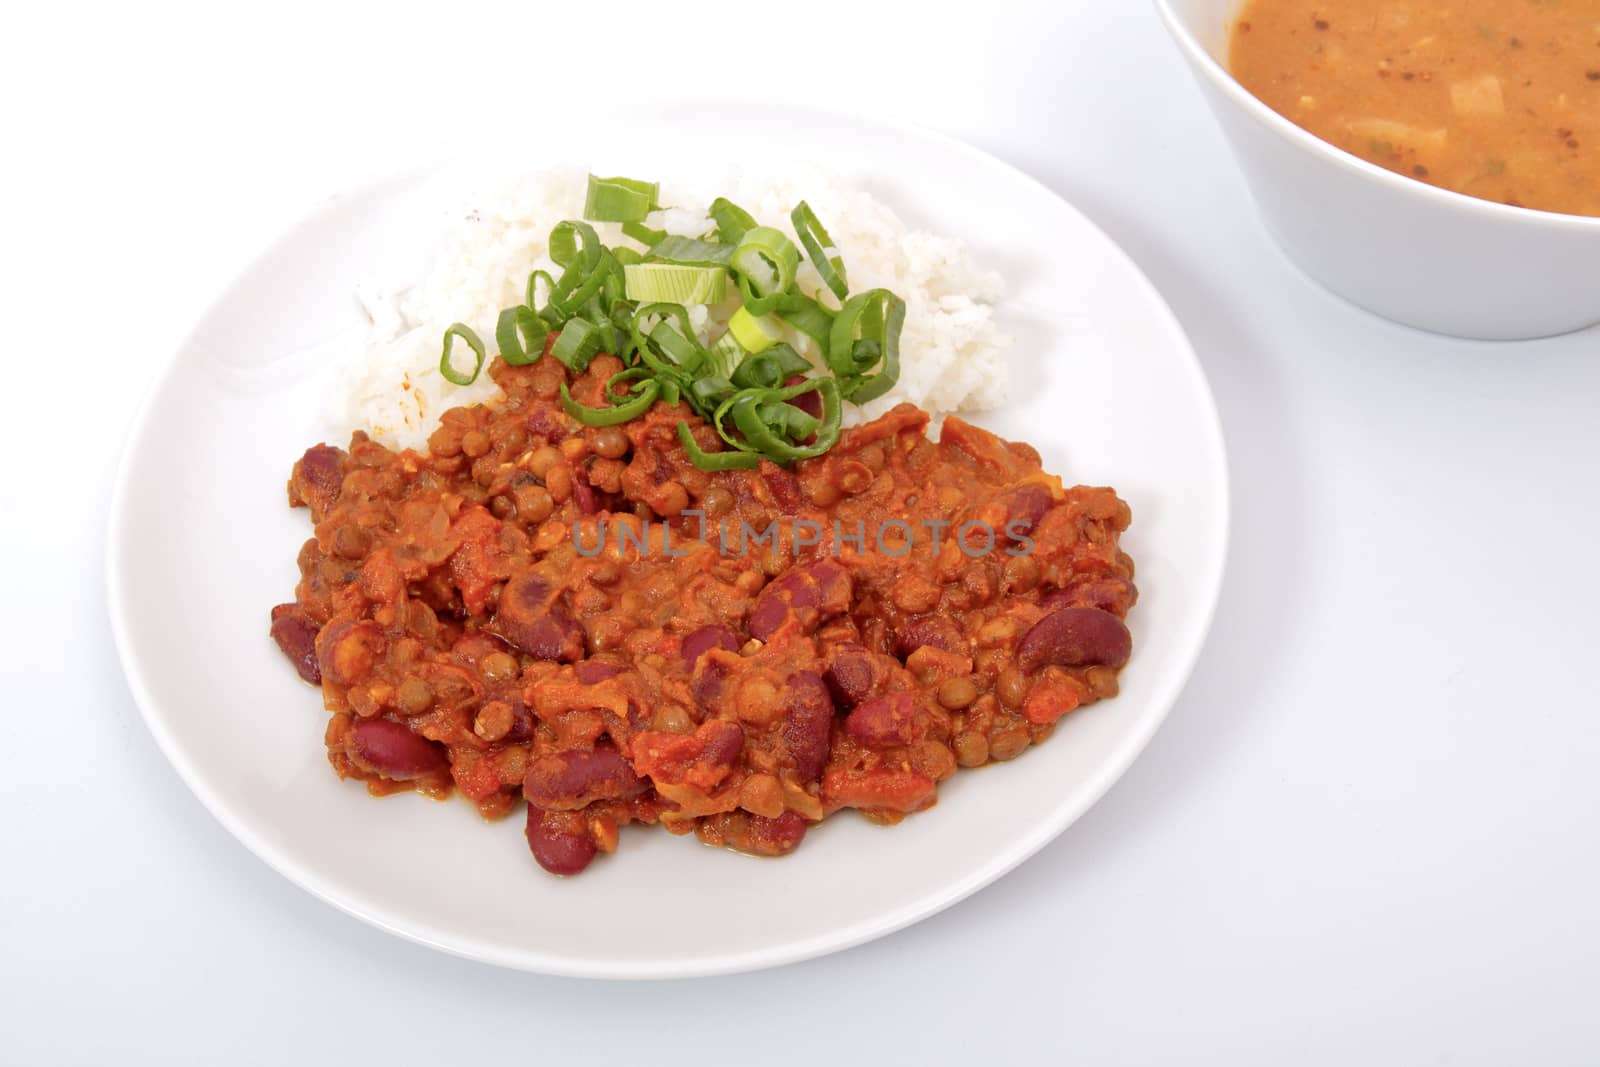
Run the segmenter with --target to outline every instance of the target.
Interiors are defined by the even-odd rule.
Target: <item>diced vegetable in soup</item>
[[[1600,216],[1600,0],[1245,0],[1233,25],[1230,50],[1231,71],[1248,90],[1285,117],[1331,144],[1399,173],[1460,193],[1523,207],[1570,214]]]

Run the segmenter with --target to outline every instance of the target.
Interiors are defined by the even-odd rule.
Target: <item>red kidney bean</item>
[[[533,714],[522,698],[521,694],[515,691],[509,691],[499,698],[510,706],[512,713],[512,725],[506,734],[500,740],[506,743],[518,743],[528,741],[533,737],[535,724]]]
[[[787,680],[784,695],[785,717],[781,732],[782,740],[799,779],[808,782],[819,776],[827,763],[831,728],[835,713],[833,701],[821,677],[811,671],[795,671]]]
[[[804,501],[798,480],[793,474],[775,464],[763,463],[761,472],[764,480],[771,491],[775,502],[785,511],[793,511],[799,508]]]
[[[293,468],[290,483],[291,500],[307,504],[315,517],[319,517],[332,507],[342,489],[342,467],[346,454],[343,450],[323,444],[317,444],[308,449]]]
[[[583,657],[585,633],[581,625],[563,609],[556,609],[544,617],[508,635],[519,648],[537,659],[560,662],[573,662]]]
[[[628,668],[624,665],[597,659],[586,659],[577,663],[574,668],[575,675],[580,684],[593,685],[625,673]]]
[[[691,685],[698,707],[705,713],[715,712],[719,708],[728,677],[731,672],[729,666],[720,659],[704,659],[698,664]]]
[[[713,719],[704,723],[691,735],[644,730],[634,738],[631,749],[636,773],[653,781],[657,787],[687,785],[708,793],[724,780],[738,761],[744,747],[744,733],[739,725],[730,721]]]
[[[1077,583],[1070,587],[1052,592],[1041,600],[1040,605],[1048,612],[1070,607],[1088,607],[1110,612],[1120,617],[1124,616],[1137,600],[1137,590],[1134,583],[1125,579],[1113,577],[1104,577]]]
[[[357,721],[352,729],[354,755],[384,776],[394,780],[410,780],[444,768],[448,762],[447,750],[440,744],[414,733],[406,725],[379,718]]]
[[[591,836],[573,819],[560,813],[547,812],[530,803],[527,814],[526,835],[532,854],[541,867],[552,874],[566,876],[578,874],[585,869],[597,854],[598,848]]]
[[[908,744],[914,739],[915,718],[917,703],[915,695],[908,692],[898,692],[868,699],[855,708],[845,719],[845,728],[848,735],[861,744],[869,748],[882,749]]]
[[[801,843],[809,827],[803,817],[792,811],[786,811],[773,819],[748,813],[748,830],[750,850],[762,855],[779,856],[793,852]]]
[[[600,743],[592,750],[567,750],[535,760],[528,767],[524,782],[524,793],[529,801],[549,810],[574,810],[599,799],[619,799],[638,795],[645,787],[621,753],[612,744]]]
[[[849,607],[853,585],[849,572],[833,560],[824,559],[791,569],[769,583],[757,596],[749,621],[750,637],[765,641],[791,619],[797,622],[802,633],[811,634],[821,622],[843,612]]]
[[[1054,499],[1048,487],[1040,483],[1031,482],[1011,487],[997,495],[996,502],[1004,506],[1006,510],[1006,517],[998,533],[1014,541],[1013,532],[1025,535],[1031,532],[1053,505]]]
[[[719,624],[712,624],[693,631],[684,637],[681,644],[681,654],[686,667],[692,670],[695,664],[703,654],[715,648],[730,652],[737,652],[739,648],[739,641],[735,632],[729,627]]]
[[[882,683],[887,673],[882,662],[861,645],[853,643],[841,643],[830,648],[830,661],[824,679],[836,703],[844,708],[852,708],[865,699]]]
[[[947,652],[964,653],[968,651],[966,639],[954,621],[940,616],[925,616],[908,620],[896,629],[893,644],[894,655],[903,660],[921,647],[930,646]]]
[[[1050,664],[1065,667],[1092,666],[1123,667],[1131,653],[1131,635],[1122,620],[1108,612],[1093,608],[1063,608],[1044,617],[1029,630],[1018,646],[1018,666],[1029,674]]]
[[[725,720],[712,719],[702,724],[696,731],[696,737],[704,742],[699,760],[708,764],[732,768],[741,755],[745,740],[743,729],[736,723]]]
[[[300,677],[310,684],[321,685],[322,676],[315,645],[320,628],[296,604],[284,604],[272,608],[270,634],[280,649],[295,667]]]
[[[595,515],[600,509],[599,501],[595,491],[588,481],[586,473],[582,468],[574,468],[571,481],[572,491],[572,497],[580,513],[584,515]]]
[[[537,659],[571,663],[583,657],[586,633],[559,599],[559,591],[544,577],[530,570],[511,578],[501,591],[495,627],[510,643]]]

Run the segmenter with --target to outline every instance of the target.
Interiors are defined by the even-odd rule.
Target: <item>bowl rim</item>
[[[1236,106],[1283,137],[1332,164],[1390,188],[1399,195],[1410,195],[1446,208],[1480,212],[1489,220],[1576,233],[1590,232],[1600,236],[1600,216],[1577,215],[1509,205],[1444,188],[1396,173],[1331,144],[1278,113],[1245,88],[1197,37],[1186,20],[1173,9],[1170,0],[1153,0],[1158,14],[1195,69],[1210,79]]]

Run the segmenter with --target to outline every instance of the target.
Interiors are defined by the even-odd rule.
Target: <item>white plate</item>
[[[1221,583],[1227,528],[1226,470],[1219,423],[1202,371],[1178,324],[1149,282],[1106,236],[1042,185],[977,150],[925,132],[812,113],[719,108],[594,122],[561,137],[560,157],[527,158],[529,169],[566,163],[614,172],[658,175],[704,171],[704,146],[737,145],[741,156],[839,161],[841,174],[892,203],[911,223],[961,236],[1009,281],[1003,324],[1016,335],[1015,404],[977,421],[1039,447],[1048,469],[1076,482],[1115,485],[1134,510],[1125,546],[1137,561],[1141,598],[1130,619],[1136,647],[1118,698],[1069,715],[1049,742],[1011,763],[959,774],[941,787],[938,807],[886,829],[844,812],[814,830],[791,858],[755,860],[652,829],[625,829],[619,854],[566,881],[543,874],[528,855],[520,816],[486,824],[466,802],[437,803],[411,795],[373,801],[359,783],[338,781],[325,761],[321,701],[287,667],[268,635],[268,608],[293,596],[296,550],[310,534],[305,511],[287,508],[284,487],[291,462],[320,435],[330,351],[359,342],[364,321],[352,296],[355,284],[422,261],[448,203],[471,172],[430,169],[335,197],[251,265],[204,316],[154,389],[129,442],[112,506],[108,552],[111,619],[131,688],[154,736],[186,782],[224,825],[271,866],[321,898],[386,930],[459,955],[539,972],[635,978],[736,972],[816,956],[902,928],[976,891],[1039,850],[1099,798],[1145,746],[1185,683],[1206,634]]]

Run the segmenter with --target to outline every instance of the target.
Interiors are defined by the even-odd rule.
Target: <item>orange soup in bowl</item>
[[[1329,143],[1399,173],[1450,190],[1511,205],[1566,214],[1600,216],[1600,0],[1245,0],[1233,25],[1228,65],[1243,86],[1277,112]]]

